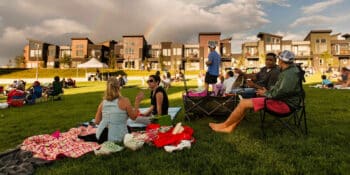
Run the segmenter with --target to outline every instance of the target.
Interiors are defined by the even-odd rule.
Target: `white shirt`
[[[225,88],[225,93],[230,93],[232,89],[233,83],[234,83],[236,78],[235,77],[231,77],[229,78],[224,80],[223,85],[224,90]]]

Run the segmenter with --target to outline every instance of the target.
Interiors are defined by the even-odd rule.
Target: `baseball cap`
[[[283,51],[283,52],[279,54],[278,58],[282,60],[284,62],[289,62],[287,63],[292,62],[293,62],[295,58],[295,56],[293,52],[286,50]]]
[[[215,43],[209,43],[208,47],[211,48],[215,49],[216,47]]]

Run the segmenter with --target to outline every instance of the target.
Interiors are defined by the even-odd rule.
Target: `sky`
[[[257,40],[256,36],[259,32],[263,32],[281,35],[284,39],[303,40],[310,30],[331,29],[334,33],[350,33],[350,14],[348,10],[350,6],[350,0],[59,0],[0,0],[0,65],[7,65],[9,61],[19,55],[23,55],[23,48],[28,42],[27,38],[39,40],[52,44],[61,45],[70,45],[70,37],[88,37],[95,43],[110,40],[121,40],[123,35],[143,34],[148,42],[154,44],[164,41],[170,41],[180,43],[198,43],[198,32],[221,32],[221,38],[232,37],[232,53],[239,53],[243,42]]]

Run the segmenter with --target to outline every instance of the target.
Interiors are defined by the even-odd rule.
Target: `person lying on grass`
[[[138,110],[140,102],[144,97],[144,95],[141,91],[135,98],[135,107],[132,106],[129,99],[126,97],[121,96],[120,91],[120,83],[118,79],[113,77],[107,81],[107,85],[102,102],[99,104],[95,117],[95,123],[99,125],[96,131],[96,137],[99,142],[107,141],[122,142],[124,137],[128,132],[126,122],[128,118],[135,120],[138,115]],[[106,138],[101,137],[103,132],[108,133]]]
[[[262,97],[247,99],[241,99],[238,105],[230,115],[228,119],[224,122],[220,123],[209,123],[209,125],[213,131],[218,132],[222,132],[229,133],[233,131],[244,117],[247,110],[253,108],[255,112],[264,108],[264,102],[265,98],[271,98],[267,102],[267,107],[272,111],[279,113],[286,113],[291,111],[290,107],[295,108],[297,107],[299,102],[298,95],[301,91],[299,83],[300,79],[299,73],[300,71],[298,67],[293,63],[294,58],[295,58],[293,53],[289,51],[284,51],[280,54],[278,63],[280,68],[281,68],[281,72],[275,85],[268,90],[266,88],[258,89],[257,91],[257,95]]]

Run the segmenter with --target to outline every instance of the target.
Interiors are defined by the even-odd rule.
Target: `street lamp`
[[[36,53],[37,51],[36,58],[36,64],[37,62],[36,69],[36,80],[38,80],[38,69],[39,65],[38,67],[39,63],[38,65],[39,53],[39,44],[38,43],[34,44],[36,45]]]

